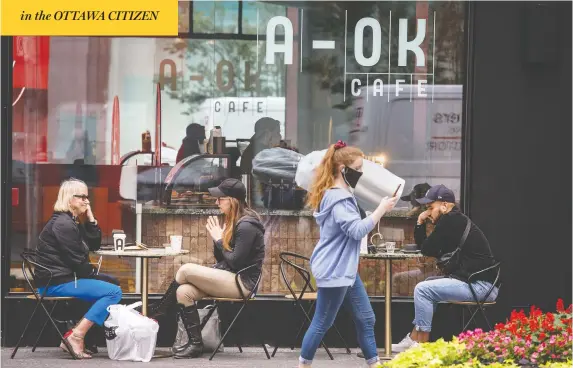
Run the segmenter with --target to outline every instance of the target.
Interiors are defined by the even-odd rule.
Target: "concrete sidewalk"
[[[206,354],[197,359],[182,359],[164,358],[154,359],[148,363],[136,363],[127,361],[123,362],[110,360],[103,348],[92,359],[79,361],[72,360],[69,355],[57,348],[38,348],[33,354],[30,348],[20,348],[15,358],[11,361],[10,356],[12,349],[8,348],[1,348],[1,364],[3,368],[53,368],[78,367],[81,363],[81,367],[101,367],[105,365],[106,368],[143,366],[156,367],[164,366],[169,367],[202,368],[217,367],[250,368],[264,368],[268,367],[287,368],[297,368],[300,349],[291,350],[287,348],[278,350],[274,358],[267,359],[262,347],[244,348],[242,354],[235,348],[225,348],[224,353],[218,353],[211,361],[207,360],[211,354]],[[364,360],[355,356],[359,349],[352,349],[352,355],[346,354],[344,349],[330,348],[335,360],[330,360],[324,350],[320,349],[317,353],[312,367],[327,367],[362,368],[366,367]],[[169,351],[163,348],[157,351]],[[268,352],[272,354],[272,349]]]

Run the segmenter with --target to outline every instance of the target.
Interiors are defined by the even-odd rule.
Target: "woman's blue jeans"
[[[320,344],[329,328],[333,325],[337,314],[342,304],[351,312],[356,329],[359,346],[362,350],[367,364],[372,364],[378,361],[378,357],[374,332],[375,316],[367,294],[363,284],[358,275],[353,286],[345,287],[318,288],[318,292],[315,312],[310,326],[305,335],[302,343],[301,354],[299,361],[303,364],[310,365]]]
[[[78,279],[77,283],[71,282],[58,285],[50,286],[46,292],[45,296],[64,297],[73,297],[93,303],[93,304],[84,317],[88,320],[98,325],[102,326],[108,315],[107,307],[114,304],[118,304],[122,297],[122,292],[120,287],[111,283],[94,279]],[[38,292],[42,295],[44,288],[38,288]]]

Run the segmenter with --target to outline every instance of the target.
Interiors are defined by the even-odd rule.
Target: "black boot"
[[[175,359],[185,358],[195,358],[201,356],[203,351],[203,342],[201,332],[200,319],[196,304],[186,307],[178,303],[180,317],[182,320],[188,336],[188,343],[180,348],[174,354]]]
[[[160,300],[155,303],[152,303],[148,308],[148,317],[153,318],[166,314],[177,301],[176,296],[176,290],[180,285],[174,280],[169,286],[164,295]],[[142,307],[137,307],[136,310],[140,312],[142,311]]]

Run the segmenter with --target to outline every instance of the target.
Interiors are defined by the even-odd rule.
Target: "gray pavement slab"
[[[147,363],[124,361],[113,361],[108,358],[106,351],[102,348],[92,359],[79,361],[72,360],[69,355],[57,348],[38,348],[33,354],[30,348],[20,348],[15,358],[10,360],[11,348],[1,348],[1,364],[3,368],[49,368],[84,367],[96,367],[105,365],[106,368],[124,368],[139,366],[160,367],[210,368],[208,367],[259,368],[273,367],[282,368],[297,368],[300,349],[292,351],[287,348],[279,349],[274,358],[267,359],[262,347],[253,347],[243,348],[243,353],[239,352],[237,348],[225,347],[225,351],[216,355],[212,361],[208,361],[210,354],[204,354],[201,358],[193,359],[156,358]],[[318,351],[313,363],[313,368],[328,367],[346,367],[351,368],[366,367],[364,360],[355,356],[359,349],[352,349],[352,354],[346,354],[344,349],[330,348],[335,360],[330,360],[322,348]],[[169,349],[160,348],[155,351],[165,352]]]

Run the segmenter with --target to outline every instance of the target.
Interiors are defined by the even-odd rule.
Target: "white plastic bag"
[[[141,301],[128,306],[122,305],[111,305],[107,309],[110,314],[104,325],[108,355],[111,360],[127,360],[143,362],[149,362],[154,354],[156,343],[157,334],[159,327],[157,322],[142,315],[133,309],[141,304]]]
[[[295,179],[296,184],[301,187],[308,191],[309,191],[313,181],[315,173],[315,169],[319,166],[327,150],[323,150],[321,151],[314,151],[305,156],[299,161],[296,172]]]

